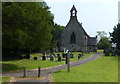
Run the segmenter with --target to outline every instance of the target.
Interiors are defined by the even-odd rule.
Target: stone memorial
[[[105,56],[109,56],[110,54],[109,50],[105,50]]]
[[[114,56],[116,56],[116,50],[112,50],[112,51],[111,55]]]
[[[56,58],[58,58],[58,61],[61,61],[61,57],[60,56]]]
[[[26,59],[30,59],[30,54],[26,54],[26,58],[25,56]]]
[[[61,56],[59,55],[61,54],[57,54],[57,57]]]
[[[70,54],[70,58],[74,58],[74,54]]]
[[[39,58],[35,57],[34,56],[34,60],[37,60]]]
[[[54,57],[52,56],[50,56],[50,61],[54,61]]]
[[[42,56],[42,60],[45,61],[46,60],[46,56],[44,56],[46,55]]]
[[[62,57],[65,58],[66,56],[66,54],[64,53],[62,53]]]
[[[78,61],[82,56],[82,54],[78,54]]]

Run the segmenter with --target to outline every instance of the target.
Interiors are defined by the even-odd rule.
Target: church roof
[[[70,22],[74,21],[78,23],[79,25],[78,29],[79,28],[81,28],[87,37],[92,40],[93,39],[97,38],[95,37],[91,37],[87,34],[82,25],[82,23],[80,23],[77,19],[77,17],[73,17],[75,16],[71,17],[70,18],[70,19],[66,26],[64,27],[67,28],[67,27],[70,23]],[[71,12],[73,10],[77,11],[74,5],[73,6],[70,11]],[[91,44],[90,42],[89,44]]]
[[[74,5],[73,6],[70,11],[71,13],[74,9],[77,13],[77,11]]]

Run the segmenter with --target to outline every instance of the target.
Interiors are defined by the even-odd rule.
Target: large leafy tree
[[[64,26],[59,25],[55,23],[54,26],[54,30],[52,32],[52,37],[53,35],[52,42],[52,46],[55,47],[57,46],[59,51],[60,49],[60,45],[61,39],[61,35],[64,28]]]
[[[98,33],[97,37],[98,35],[98,40],[97,45],[98,49],[106,49],[111,48],[111,44],[109,38],[108,36],[107,38],[107,33],[104,31],[100,31],[96,32]]]
[[[120,23],[118,23],[113,29],[113,31],[111,35],[112,37],[112,42],[117,44],[117,48],[120,49]]]
[[[44,3],[40,2],[39,3],[37,2],[4,2],[2,5],[2,21],[3,31],[2,29],[3,35],[2,33],[3,39],[3,54],[5,57],[7,52],[7,55],[11,55],[13,58],[14,54],[16,56],[18,53],[21,54],[23,53],[23,50],[27,52],[29,52],[33,50],[42,50],[49,49],[51,42],[52,36],[51,32],[54,28],[54,24],[53,21],[54,17],[53,16],[49,10],[49,8],[45,2]]]
[[[111,44],[107,37],[102,37],[98,43],[97,44],[98,49],[106,49],[111,48]]]

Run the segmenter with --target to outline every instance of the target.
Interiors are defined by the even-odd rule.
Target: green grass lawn
[[[105,50],[97,50],[97,52],[103,52]]]
[[[57,62],[56,63],[57,59],[56,57],[54,61],[49,61],[49,59],[45,60],[47,61],[42,61],[41,59],[35,60],[32,58],[37,57],[41,57],[41,54],[39,53],[35,53],[37,54],[31,54],[31,59],[27,60],[27,59],[18,60],[12,61],[5,61],[1,62],[2,64],[2,71],[5,72],[13,71],[18,70],[23,70],[24,65],[26,67],[28,68],[26,69],[37,69],[39,67],[43,67],[41,68],[45,67],[49,67],[62,64],[65,64],[65,61]],[[73,53],[75,56],[75,58],[72,58],[69,60],[73,61],[78,60],[77,56],[79,56],[77,55],[81,53],[79,52],[75,52]],[[84,57],[82,58],[81,59],[81,60],[88,57],[92,54],[94,53],[86,53]],[[59,54],[62,54],[62,52],[59,52]]]
[[[10,79],[12,78],[8,77],[0,77],[0,83],[4,84],[8,84],[9,81],[10,83]]]
[[[86,64],[84,64],[80,66],[73,67],[71,68],[69,74],[65,68],[65,70],[61,70],[53,73],[52,75],[53,79],[53,81],[58,82],[118,82],[118,56],[102,56],[99,58],[98,59]]]

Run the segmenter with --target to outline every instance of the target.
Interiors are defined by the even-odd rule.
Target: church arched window
[[[76,41],[75,35],[74,32],[71,34],[70,42],[73,43],[77,42]]]
[[[72,16],[75,16],[75,10],[72,11]]]

